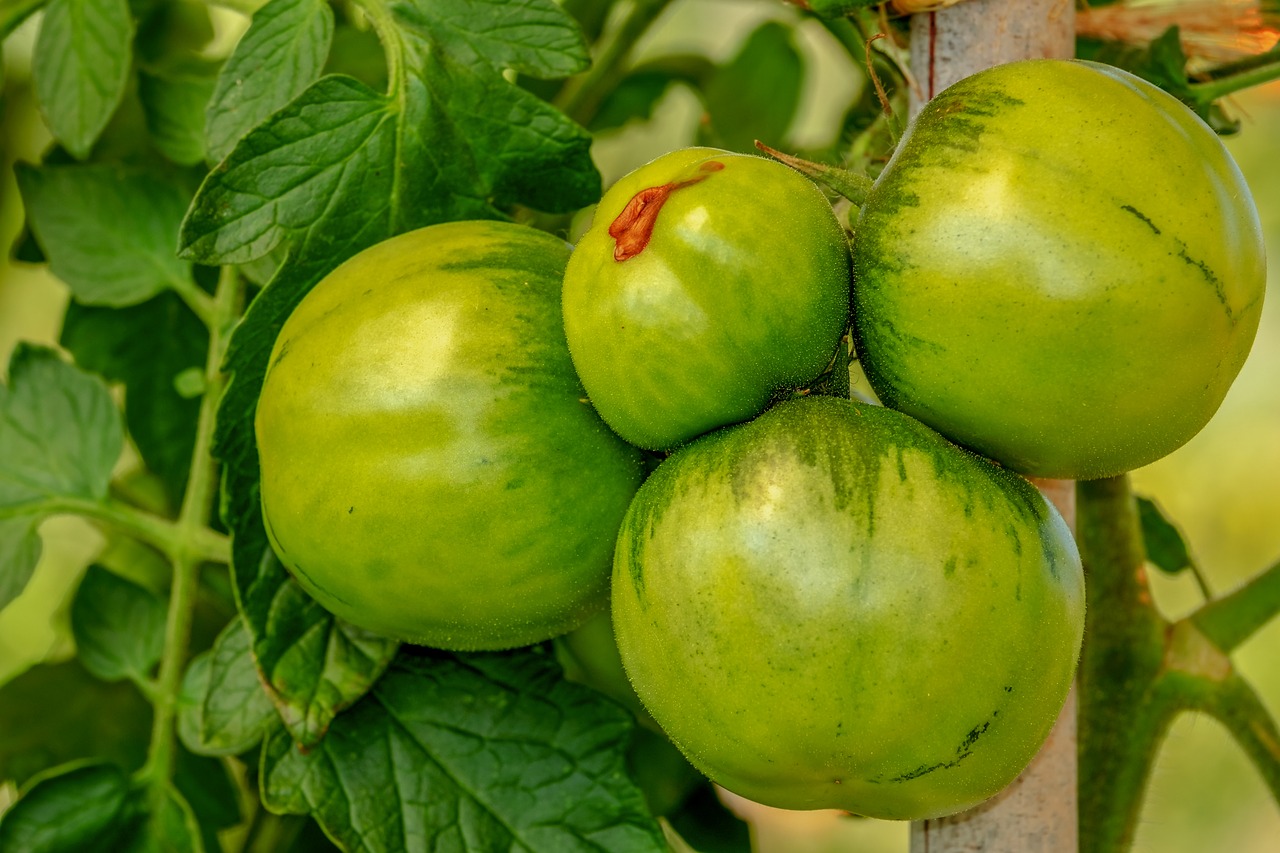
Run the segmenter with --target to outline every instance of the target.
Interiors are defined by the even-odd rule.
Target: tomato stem
[[[1088,575],[1085,640],[1078,672],[1079,816],[1080,850],[1120,850],[1128,848],[1136,828],[1144,791],[1160,739],[1175,714],[1172,697],[1159,686],[1165,662],[1165,622],[1156,611],[1146,578],[1145,554],[1136,505],[1127,476],[1077,483],[1077,520],[1081,555]]]
[[[170,554],[173,566],[173,578],[166,621],[164,652],[155,682],[153,727],[147,762],[141,773],[160,791],[166,790],[171,780],[174,766],[174,734],[177,700],[189,646],[192,621],[198,592],[202,550],[197,544],[202,538],[212,511],[217,488],[216,464],[211,454],[217,409],[225,382],[221,366],[232,327],[241,302],[241,284],[233,267],[224,267],[217,286],[205,368],[206,388],[201,404],[189,476]]]
[[[842,168],[814,162],[783,153],[757,140],[755,144],[756,148],[808,177],[815,182],[823,184],[855,205],[860,207],[865,201],[873,186],[873,182],[870,178]]]
[[[1226,596],[1207,602],[1189,618],[1223,652],[1229,653],[1280,613],[1280,560]]]
[[[1276,56],[1273,60],[1265,63],[1207,81],[1189,85],[1189,90],[1199,105],[1206,106],[1219,99],[1239,91],[1280,79],[1280,56]]]

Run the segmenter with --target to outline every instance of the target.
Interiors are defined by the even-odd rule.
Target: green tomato
[[[642,167],[613,185],[597,207],[593,224],[575,248],[564,278],[564,325],[573,361],[592,402],[606,422],[627,441],[652,450],[667,449],[720,426],[749,419],[763,410],[779,389],[796,388],[816,378],[831,361],[848,322],[850,263],[847,239],[827,200],[811,182],[777,162],[705,148],[675,151]]]
[[[967,78],[939,94],[918,116],[861,209],[854,236],[854,319],[856,347],[871,385],[885,403],[914,416],[955,440],[1029,476],[1085,479],[1115,475],[1154,461],[1190,440],[1214,414],[1247,356],[1259,322],[1266,279],[1259,218],[1240,172],[1214,133],[1176,99],[1124,71],[1087,62],[1039,60],[1001,66]]]
[[[1023,478],[953,445],[915,420],[886,408],[815,396],[782,403],[750,423],[718,431],[683,447],[662,464],[637,493],[617,541],[611,609],[623,664],[645,706],[695,767],[729,790],[767,805],[792,809],[837,808],[877,818],[916,819],[956,812],[990,797],[1017,776],[1047,737],[1070,688],[1084,627],[1083,575],[1073,538],[1057,511]]]
[[[318,284],[293,311],[275,343],[256,415],[263,512],[273,548],[303,587],[328,610],[362,628],[415,643],[456,650],[509,648],[547,639],[577,626],[607,601],[612,544],[625,510],[643,475],[640,453],[615,437],[593,412],[573,371],[560,323],[559,288],[569,247],[549,235],[509,223],[463,222],[426,228],[391,239],[355,256]]]

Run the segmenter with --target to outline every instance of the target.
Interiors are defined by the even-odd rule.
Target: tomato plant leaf
[[[583,206],[599,197],[600,178],[589,156],[590,135],[541,100],[508,82],[502,72],[510,68],[536,76],[562,75],[585,65],[585,49],[569,49],[565,33],[576,32],[574,22],[549,0],[533,0],[517,5],[473,0],[439,5],[414,2],[390,3],[391,17],[379,34],[398,60],[388,95],[379,94],[352,77],[324,76],[246,135],[204,182],[182,227],[182,256],[210,263],[242,263],[261,256],[283,242],[320,244],[344,240],[351,231],[373,223],[380,239],[426,225],[458,219],[503,217],[503,207],[518,203],[558,212]]]
[[[117,309],[70,304],[64,318],[60,344],[69,350],[81,367],[125,386],[124,408],[127,427],[148,469],[160,477],[171,506],[177,506],[185,490],[195,438],[199,399],[182,395],[176,386],[178,377],[192,368],[203,370],[208,342],[207,329],[178,296],[167,292],[134,306]]]
[[[72,760],[95,756],[108,760],[129,771],[143,765],[151,729],[152,708],[132,683],[107,683],[92,677],[79,661],[73,660],[61,663],[36,665],[0,688],[0,779],[10,779],[21,785],[36,774]]]
[[[590,61],[587,46],[576,21],[553,0],[524,0],[517,9],[507,0],[393,0],[393,11],[417,34],[429,34],[431,41],[466,65],[476,67],[510,68],[521,73],[541,78],[556,78],[568,76],[584,69]]]
[[[193,165],[203,163],[206,155],[205,130],[205,109],[214,91],[215,78],[196,74],[159,74],[140,72],[138,76],[138,95],[144,110],[146,123],[153,141],[162,154],[170,160],[181,165]]]
[[[780,144],[792,122],[803,90],[804,69],[802,59],[792,41],[791,29],[777,22],[766,22],[751,34],[737,55],[708,80],[704,92],[709,121],[703,128],[703,143],[745,153],[754,153],[754,140],[759,139],[775,144]]]
[[[233,619],[219,635],[211,651],[192,660],[184,679],[179,724],[184,744],[195,753],[203,755],[233,755],[243,753],[258,744],[265,733],[279,723],[273,704],[260,683],[250,648],[250,636],[239,617]]]
[[[278,812],[311,813],[346,850],[519,849],[533,851],[665,851],[662,833],[646,810],[642,794],[625,775],[625,751],[633,721],[626,711],[593,691],[564,680],[549,653],[531,650],[505,655],[401,654],[368,696],[339,719],[319,746],[304,754],[282,732],[272,737],[264,748],[262,786],[265,805]]]
[[[0,818],[0,851],[109,851],[118,835],[120,825],[127,813],[130,791],[128,778],[118,766],[104,762],[78,762],[53,769],[32,780],[30,786]]]
[[[204,130],[209,158],[215,161],[223,160],[245,134],[298,95],[318,78],[329,51],[334,25],[332,8],[323,0],[272,0],[254,13],[252,22],[223,67],[207,106]]]
[[[123,97],[128,81],[132,55],[133,22],[127,0],[51,0],[46,7],[35,47],[32,68],[36,92],[46,121],[54,135],[72,155],[79,159],[85,158]]]
[[[1194,561],[1179,530],[1167,517],[1158,504],[1147,498],[1139,496],[1136,498],[1146,554],[1149,561],[1163,572],[1173,575],[1195,567]]]
[[[34,522],[57,508],[58,498],[100,499],[105,497],[111,471],[124,446],[119,412],[102,382],[62,361],[53,350],[21,343],[10,358],[8,386],[0,386],[0,538],[0,556],[7,558],[0,566],[0,609],[7,604],[25,587],[40,553],[39,542],[31,542]]]
[[[97,565],[91,565],[82,579],[71,605],[71,627],[77,646],[77,654],[87,670],[103,680],[112,681],[128,678],[144,678],[159,660],[163,650],[167,605],[154,593]]]
[[[68,285],[77,299],[86,304],[121,306],[141,303],[167,288],[185,286],[191,277],[191,264],[175,257],[175,242],[189,196],[176,185],[144,171],[109,165],[33,166],[20,165],[15,169],[32,230],[49,261],[52,273]]]

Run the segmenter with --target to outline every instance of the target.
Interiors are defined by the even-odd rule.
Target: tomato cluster
[[[366,629],[446,649],[502,649],[565,635],[610,601],[615,645],[602,615],[560,643],[574,670],[655,722],[698,769],[729,789],[770,805],[912,819],[954,812],[987,798],[1016,777],[1045,739],[1069,690],[1083,630],[1083,578],[1078,552],[1063,518],[1020,474],[1102,477],[1145,463],[1186,441],[1213,413],[1247,353],[1260,313],[1263,267],[1257,218],[1240,175],[1212,133],[1174,100],[1124,73],[1084,63],[1040,61],[986,71],[944,92],[916,121],[862,207],[851,244],[824,195],[779,163],[700,147],[671,153],[619,181],[597,207],[594,224],[572,251],[550,236],[508,223],[454,223],[403,235],[357,256],[318,285],[288,320],[275,346],[257,414],[264,516],[278,557],[325,607]],[[881,407],[805,391],[845,365],[841,339],[848,329]],[[670,451],[653,470],[639,449]]]

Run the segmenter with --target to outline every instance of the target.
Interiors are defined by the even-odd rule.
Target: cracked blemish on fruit
[[[724,163],[714,160],[702,162],[693,177],[680,181],[675,181],[642,190],[632,197],[608,229],[608,235],[615,239],[614,261],[623,262],[638,255],[649,245],[659,212],[674,191],[699,183],[724,168]]]

